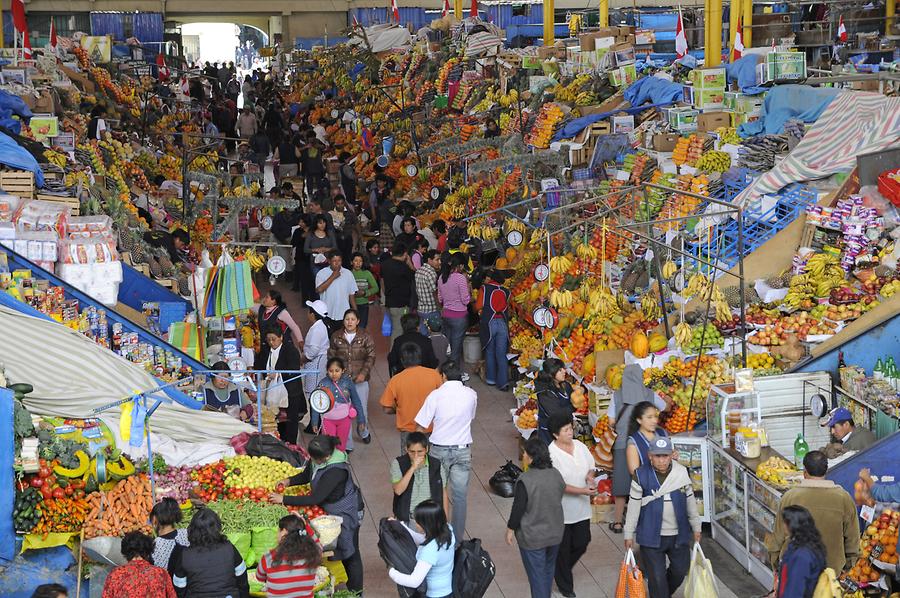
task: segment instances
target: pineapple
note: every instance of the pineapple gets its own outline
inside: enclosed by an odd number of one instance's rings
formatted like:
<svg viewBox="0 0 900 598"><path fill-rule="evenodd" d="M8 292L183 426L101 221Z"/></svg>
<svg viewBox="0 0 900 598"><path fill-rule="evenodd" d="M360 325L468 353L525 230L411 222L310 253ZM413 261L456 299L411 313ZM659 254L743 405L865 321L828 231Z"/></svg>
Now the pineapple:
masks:
<svg viewBox="0 0 900 598"><path fill-rule="evenodd" d="M162 278L162 269L159 262L155 257L151 257L148 262L150 271L152 277L157 279Z"/></svg>

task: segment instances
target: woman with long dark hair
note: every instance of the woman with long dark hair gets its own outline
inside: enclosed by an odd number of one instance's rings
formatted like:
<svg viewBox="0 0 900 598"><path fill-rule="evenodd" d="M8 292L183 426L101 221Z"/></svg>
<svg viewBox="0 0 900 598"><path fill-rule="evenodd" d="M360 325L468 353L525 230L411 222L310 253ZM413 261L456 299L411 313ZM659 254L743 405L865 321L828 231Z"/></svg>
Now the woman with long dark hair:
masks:
<svg viewBox="0 0 900 598"><path fill-rule="evenodd" d="M280 292L274 289L269 289L261 298L257 313L257 322L260 330L270 325L278 325L284 333L285 340L294 344L301 349L303 345L303 335L298 325L289 312ZM261 345L265 344L265 339L261 339Z"/></svg>
<svg viewBox="0 0 900 598"><path fill-rule="evenodd" d="M785 528L789 541L780 563L776 593L776 598L811 598L820 575L825 567L825 549L821 536L809 511L802 506L792 505L785 507L782 511L781 523Z"/></svg>
<svg viewBox="0 0 900 598"><path fill-rule="evenodd" d="M172 571L172 554L184 547L190 546L187 535L187 529L176 529L176 525L182 521L183 513L177 501L169 496L162 499L153 506L150 515L150 521L156 533L152 555L153 564L168 570L171 575Z"/></svg>
<svg viewBox="0 0 900 598"><path fill-rule="evenodd" d="M298 598L311 598L316 584L316 571L322 560L322 553L318 544L309 536L302 520L295 515L288 515L279 520L278 544L275 548L261 557L259 561L256 575L259 582L266 584L267 596L281 596L288 595Z"/></svg>
<svg viewBox="0 0 900 598"><path fill-rule="evenodd" d="M328 260L326 256L329 252L338 250L338 246L336 238L333 232L328 229L328 221L324 214L317 214L313 219L312 230L306 235L304 247L304 252L310 256L310 266L314 277L323 268L327 266Z"/></svg>
<svg viewBox="0 0 900 598"><path fill-rule="evenodd" d="M650 443L655 436L668 436L666 430L658 426L659 416L659 409L652 403L648 401L643 401L634 406L628 422L628 435L626 451L626 458L629 474L633 475L635 470L641 465L648 461Z"/></svg>
<svg viewBox="0 0 900 598"><path fill-rule="evenodd" d="M399 585L416 589L424 580L427 584L426 598L446 598L453 594L452 584L455 548L455 536L451 527L448 523L443 506L429 498L417 505L414 511L413 518L420 532L407 528L418 546L416 567L411 574L404 574L391 567L388 573L391 579Z"/></svg>
<svg viewBox="0 0 900 598"><path fill-rule="evenodd" d="M283 441L293 444L298 443L299 421L307 411L302 379L296 374L269 373L265 375L267 383L273 388L267 392L267 397L278 395L282 397L287 393L287 404L281 403L274 406L268 397L269 408L279 408L278 434ZM279 326L272 325L261 330L261 336L266 340L255 360L254 370L271 372L280 371L295 372L301 370L301 355L292 344L284 342L284 334ZM278 385L283 383L283 391Z"/></svg>
<svg viewBox="0 0 900 598"><path fill-rule="evenodd" d="M286 487L297 485L310 484L311 494L303 496L284 496L280 494L270 494L270 502L292 506L306 506L319 505L327 514L340 516L342 520L341 530L334 553L334 559L342 561L348 577L347 590L361 592L363 588L363 567L359 549L359 529L362 512L362 502L359 490L353 481L345 453L337 449L339 441L336 437L319 435L309 441L308 450L311 461L304 471L281 482Z"/></svg>
<svg viewBox="0 0 900 598"><path fill-rule="evenodd" d="M188 528L188 539L191 545L178 551L173 555L176 560L173 567L173 584L181 598L211 598L230 595L236 598L249 598L249 587L246 564L237 549L222 533L222 524L218 515L210 509L200 508L194 515Z"/></svg>
<svg viewBox="0 0 900 598"><path fill-rule="evenodd" d="M517 540L522 560L529 582L532 598L550 598L558 550L564 534L564 518L562 499L567 485L562 476L554 467L547 445L540 439L533 436L525 444L522 459L526 471L519 476L515 488L514 500L507 525L506 540L508 545L512 545L514 536Z"/></svg>
<svg viewBox="0 0 900 598"><path fill-rule="evenodd" d="M554 440L549 427L551 418L557 414L568 417L570 422L573 414L573 407L571 401L572 387L566 380L566 372L564 364L561 360L554 358L547 358L544 362L535 382L535 390L538 402L538 433L541 440L548 445Z"/></svg>
<svg viewBox="0 0 900 598"><path fill-rule="evenodd" d="M355 294L355 308L360 318L359 327L366 330L368 324L370 304L377 303L380 295L380 289L375 276L367 264L365 256L362 253L356 252L352 254L351 261L352 271L357 284L358 291Z"/></svg>
<svg viewBox="0 0 900 598"><path fill-rule="evenodd" d="M459 252L451 255L447 265L442 267L442 272L437 285L438 299L442 306L442 323L444 332L450 343L450 359L462 365L462 355L463 343L468 325L468 306L472 299L471 283L466 273L468 258L466 254Z"/></svg>

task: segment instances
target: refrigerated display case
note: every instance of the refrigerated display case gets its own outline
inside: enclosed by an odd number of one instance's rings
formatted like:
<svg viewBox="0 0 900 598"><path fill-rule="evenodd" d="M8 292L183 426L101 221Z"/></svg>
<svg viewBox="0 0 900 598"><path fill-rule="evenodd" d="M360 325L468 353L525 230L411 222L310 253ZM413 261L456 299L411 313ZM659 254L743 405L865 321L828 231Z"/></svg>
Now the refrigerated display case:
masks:
<svg viewBox="0 0 900 598"><path fill-rule="evenodd" d="M713 479L713 495L712 530L714 539L721 545L765 587L772 587L773 575L768 565L768 554L765 546L767 535L773 533L776 523L776 514L782 491L760 480L755 473L757 465L769 457L781 455L769 447L765 447L759 459L747 459L731 448L723 447L717 442L711 440L707 443Z"/></svg>
<svg viewBox="0 0 900 598"><path fill-rule="evenodd" d="M712 510L711 499L712 495L710 481L712 477L709 472L708 444L705 432L690 432L677 435L672 437L674 447L678 453L678 461L687 468L692 481L692 485L701 521L705 523L710 523Z"/></svg>

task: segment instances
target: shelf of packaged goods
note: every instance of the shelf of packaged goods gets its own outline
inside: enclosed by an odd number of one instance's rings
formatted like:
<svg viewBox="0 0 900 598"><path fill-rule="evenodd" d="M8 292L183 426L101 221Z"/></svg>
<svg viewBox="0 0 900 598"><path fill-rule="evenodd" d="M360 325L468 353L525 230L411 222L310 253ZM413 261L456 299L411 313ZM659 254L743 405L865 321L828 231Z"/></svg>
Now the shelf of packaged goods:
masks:
<svg viewBox="0 0 900 598"><path fill-rule="evenodd" d="M752 523L756 523L768 533L774 533L775 518L775 514L770 511L767 507L755 499L751 498L748 503L748 514Z"/></svg>

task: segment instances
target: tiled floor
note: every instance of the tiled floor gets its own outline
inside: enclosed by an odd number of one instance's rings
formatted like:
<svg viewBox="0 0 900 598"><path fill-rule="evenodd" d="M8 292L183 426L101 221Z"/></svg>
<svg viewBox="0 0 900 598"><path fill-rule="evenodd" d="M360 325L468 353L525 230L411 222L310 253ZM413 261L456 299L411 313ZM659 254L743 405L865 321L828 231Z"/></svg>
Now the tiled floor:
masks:
<svg viewBox="0 0 900 598"><path fill-rule="evenodd" d="M509 409L515 405L511 393L499 393L473 376L470 384L479 394L478 412L473 428L473 469L468 496L467 535L481 538L496 565L496 580L486 597L524 598L529 596L529 587L516 545L507 546L505 542L505 523L513 500L499 497L490 492L488 481L493 472L508 459L518 460L517 434L510 420ZM390 515L392 494L388 476L389 462L398 454L399 434L395 429L393 415L382 414L378 401L388 378L385 357L389 347L387 340L380 335L381 312L373 308L369 328L374 332L379 358L371 380L369 410L374 439L368 446L358 441L351 457L352 468L366 500L366 519L360 534L360 545L365 567L365 597L370 598L397 596L396 587L388 577L377 549L377 526L379 519ZM619 566L623 556L622 536L613 534L604 526L594 525L592 529L593 541L575 570L575 592L580 597L601 598L614 595ZM290 311L305 330L305 308L297 295L282 288ZM735 595L720 583L720 598L731 598Z"/></svg>

